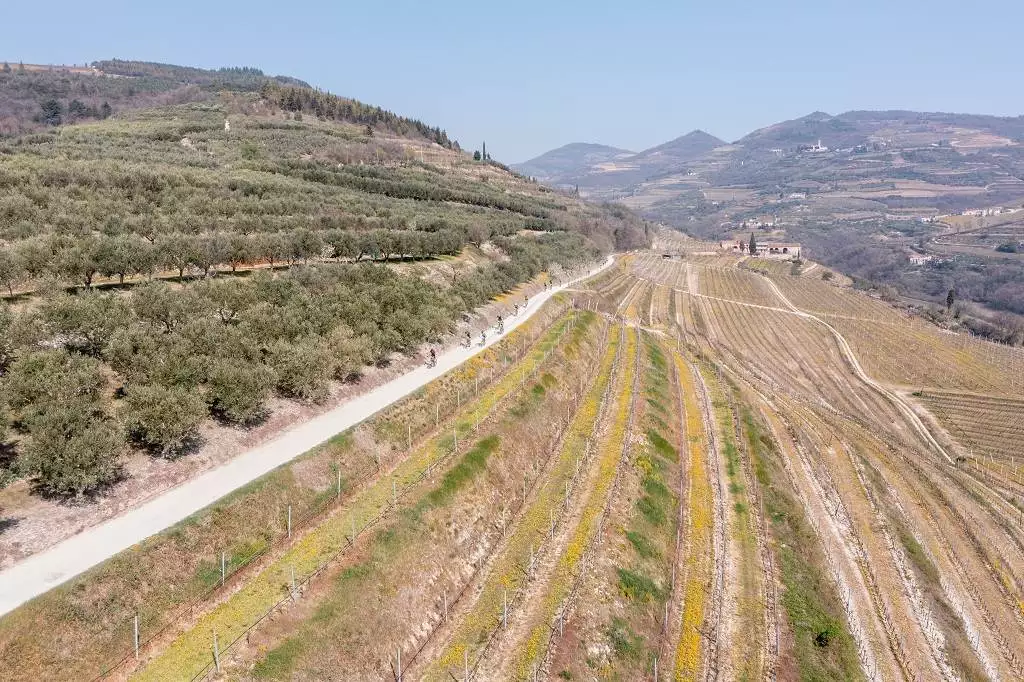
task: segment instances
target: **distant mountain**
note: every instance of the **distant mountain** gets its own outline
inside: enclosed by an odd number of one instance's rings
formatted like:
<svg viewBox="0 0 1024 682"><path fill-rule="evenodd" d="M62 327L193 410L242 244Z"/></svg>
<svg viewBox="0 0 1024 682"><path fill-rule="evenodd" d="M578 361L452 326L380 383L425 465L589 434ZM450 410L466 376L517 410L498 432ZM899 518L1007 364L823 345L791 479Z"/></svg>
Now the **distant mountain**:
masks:
<svg viewBox="0 0 1024 682"><path fill-rule="evenodd" d="M670 141L643 151L627 160L636 166L645 168L653 172L667 170L671 167L702 157L713 149L727 144L722 140L701 130L696 130Z"/></svg>
<svg viewBox="0 0 1024 682"><path fill-rule="evenodd" d="M1024 302L1017 282L1024 282L1024 118L894 110L890 111L851 111L835 115L820 111L758 129L730 144L698 131L639 153L575 169L572 181L586 197L623 203L653 220L679 227L695 237L716 240L761 230L802 243L806 255L858 278L891 285L914 298L941 302L952 287L963 297L997 310L1024 314ZM927 267L911 263L910 253L933 256Z"/></svg>
<svg viewBox="0 0 1024 682"><path fill-rule="evenodd" d="M532 176L543 182L550 182L554 184L561 184L565 178L571 178L587 172L587 170L612 160L632 156L635 152L605 145L589 143L570 143L513 167L524 175Z"/></svg>
<svg viewBox="0 0 1024 682"><path fill-rule="evenodd" d="M637 153L598 144L573 143L548 152L536 158L513 167L520 172L556 186L569 187L578 186L582 194L602 198L605 194L676 171L682 170L687 162L700 158L727 143L703 131L696 130L673 140Z"/></svg>
<svg viewBox="0 0 1024 682"><path fill-rule="evenodd" d="M931 135L929 142L953 142L958 134L975 132L1018 141L1024 139L1024 117L1002 117L966 114L933 113L894 110L890 111L851 111L834 116L819 111L800 118L775 124L755 131L735 142L750 151L770 149L790 150L796 147L816 145L820 140L822 145L834 149L848 148L882 142L897 146L912 146Z"/></svg>

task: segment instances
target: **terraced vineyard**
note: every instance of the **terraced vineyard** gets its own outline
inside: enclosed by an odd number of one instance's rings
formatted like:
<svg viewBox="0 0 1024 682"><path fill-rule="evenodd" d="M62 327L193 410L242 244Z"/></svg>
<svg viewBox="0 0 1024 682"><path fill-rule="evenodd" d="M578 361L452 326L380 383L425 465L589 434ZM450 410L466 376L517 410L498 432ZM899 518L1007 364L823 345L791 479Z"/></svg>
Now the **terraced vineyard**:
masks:
<svg viewBox="0 0 1024 682"><path fill-rule="evenodd" d="M1018 384L1019 351L945 334L859 293L775 269L759 273L738 259L639 253L553 300L533 321L485 355L189 523L27 605L0 623L0 656L29 662L9 669L9 679L80 679L104 672L110 679L357 680L1014 680L1024 678L1024 460L1015 449L1024 406ZM161 573L165 586L141 579L163 557L184 558L183 541L205 557ZM288 535L259 534L289 500L304 521ZM33 634L43 620L69 626L56 651ZM131 628L139 610L143 645L135 660ZM230 547L223 589L216 559L219 546ZM267 546L247 561L239 542Z"/></svg>

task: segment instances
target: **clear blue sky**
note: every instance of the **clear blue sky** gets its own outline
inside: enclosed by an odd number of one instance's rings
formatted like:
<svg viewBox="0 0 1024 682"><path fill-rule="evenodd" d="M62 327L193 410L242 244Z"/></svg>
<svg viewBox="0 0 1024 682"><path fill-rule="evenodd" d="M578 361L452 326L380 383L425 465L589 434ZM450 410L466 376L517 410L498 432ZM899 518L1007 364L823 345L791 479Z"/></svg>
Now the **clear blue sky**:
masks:
<svg viewBox="0 0 1024 682"><path fill-rule="evenodd" d="M639 150L699 128L731 141L755 128L815 111L888 108L1024 115L1024 91L1021 87L1023 4L1020 0L759 0L578 2L565 0L494 2L488 0L243 2L231 0L123 2L53 0L43 3L11 2L1 12L0 59L38 63L79 63L115 57L212 67L234 65L256 66L271 74L293 75L335 93L357 98L444 127L469 150L486 140L494 158L515 163L571 141L599 142Z"/></svg>

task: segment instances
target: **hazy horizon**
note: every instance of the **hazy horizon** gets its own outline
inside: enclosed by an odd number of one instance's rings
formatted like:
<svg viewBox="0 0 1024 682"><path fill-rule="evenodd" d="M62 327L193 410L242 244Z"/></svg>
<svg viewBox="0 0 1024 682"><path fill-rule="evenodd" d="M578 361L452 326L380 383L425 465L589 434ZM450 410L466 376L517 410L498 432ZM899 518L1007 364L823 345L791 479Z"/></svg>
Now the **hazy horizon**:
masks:
<svg viewBox="0 0 1024 682"><path fill-rule="evenodd" d="M484 140L495 159L518 163L571 142L592 142L639 151L699 129L731 142L762 126L820 111L836 114L853 109L935 111L1013 116L1024 113L1024 94L1009 86L1016 78L1015 31L1024 10L1015 4L982 0L964 17L960 3L912 1L897 7L877 0L836 8L795 0L750 8L736 2L686 8L647 2L627 6L529 2L494 7L455 1L424 6L409 1L344 8L318 1L283 11L279 4L200 3L190 0L175 5L139 7L111 2L76 4L60 1L49 7L61 20L47 24L47 41L34 31L17 31L6 38L0 59L38 63L80 63L115 57L204 67L255 66L269 74L294 76L334 93L355 98L443 127L467 149L478 149ZM6 12L10 26L40 26L32 7L20 3Z"/></svg>

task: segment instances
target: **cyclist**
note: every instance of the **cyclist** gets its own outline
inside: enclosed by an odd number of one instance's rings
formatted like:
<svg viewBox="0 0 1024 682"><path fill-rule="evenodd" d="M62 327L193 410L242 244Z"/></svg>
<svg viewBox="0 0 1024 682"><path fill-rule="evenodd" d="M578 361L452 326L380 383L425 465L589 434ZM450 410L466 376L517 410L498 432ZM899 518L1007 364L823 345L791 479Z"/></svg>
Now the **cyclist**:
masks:
<svg viewBox="0 0 1024 682"><path fill-rule="evenodd" d="M432 348L431 347L430 354L429 366L432 367L436 366L437 361L436 357L436 353L434 349Z"/></svg>
<svg viewBox="0 0 1024 682"><path fill-rule="evenodd" d="M467 348L470 347L471 343L471 336L469 331L467 330L465 333L465 344Z"/></svg>
<svg viewBox="0 0 1024 682"><path fill-rule="evenodd" d="M481 332L481 339L480 344L481 346L485 345L486 341L486 330L485 330Z"/></svg>

